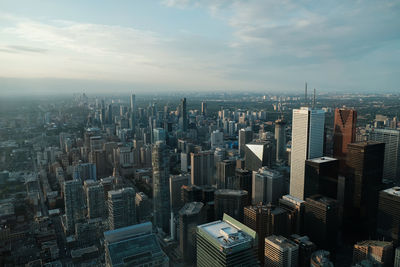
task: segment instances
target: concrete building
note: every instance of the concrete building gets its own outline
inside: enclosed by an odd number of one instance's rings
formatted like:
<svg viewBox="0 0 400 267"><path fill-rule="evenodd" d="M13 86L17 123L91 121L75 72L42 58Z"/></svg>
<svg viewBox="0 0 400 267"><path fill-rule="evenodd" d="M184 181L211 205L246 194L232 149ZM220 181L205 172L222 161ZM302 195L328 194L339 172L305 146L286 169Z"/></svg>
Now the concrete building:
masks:
<svg viewBox="0 0 400 267"><path fill-rule="evenodd" d="M215 267L236 266L240 266L244 267L257 266L257 258L256 254L257 244L257 235L255 232L234 219L224 214L224 217L222 221L217 221L197 226L197 267L207 267L211 266Z"/></svg>
<svg viewBox="0 0 400 267"><path fill-rule="evenodd" d="M282 195L284 182L284 179L281 173L275 170L270 169L263 167L257 171L253 171L252 182L252 204L265 203L263 204L272 203L277 204L279 199Z"/></svg>
<svg viewBox="0 0 400 267"><path fill-rule="evenodd" d="M395 187L380 191L379 195L378 216L378 224L377 231L380 236L386 240L392 240L395 245L400 245L400 187Z"/></svg>
<svg viewBox="0 0 400 267"><path fill-rule="evenodd" d="M191 184L200 186L203 185L210 185L212 184L214 169L214 155L212 151L201 151L197 153L191 153Z"/></svg>
<svg viewBox="0 0 400 267"><path fill-rule="evenodd" d="M300 108L302 109L294 109L293 112L292 135L292 140L290 170L290 195L300 199L304 200L305 182L305 160L324 156L323 155L324 132L325 112L322 110L318 110L305 107Z"/></svg>
<svg viewBox="0 0 400 267"><path fill-rule="evenodd" d="M203 210L204 204L200 202L190 202L185 204L179 212L179 223L180 231L179 229L180 245L180 250L183 256L184 262L188 264L194 264L196 259L196 232L197 226L205 222L205 215Z"/></svg>
<svg viewBox="0 0 400 267"><path fill-rule="evenodd" d="M281 162L286 160L287 159L286 154L286 121L282 118L281 118L275 121L275 131L276 151L276 161L277 161Z"/></svg>
<svg viewBox="0 0 400 267"><path fill-rule="evenodd" d="M108 192L108 219L109 229L114 230L119 228L128 226L136 224L137 220L136 218L135 195L135 190L130 187L117 190L112 190Z"/></svg>
<svg viewBox="0 0 400 267"><path fill-rule="evenodd" d="M217 219L221 219L225 213L230 216L239 221L243 221L243 214L244 208L248 202L248 192L243 190L220 189L220 190L215 191L214 208L215 206L215 216Z"/></svg>
<svg viewBox="0 0 400 267"><path fill-rule="evenodd" d="M249 127L242 129L239 130L239 153L241 157L244 157L245 155L245 148L246 144L250 143L253 139L253 130Z"/></svg>
<svg viewBox="0 0 400 267"><path fill-rule="evenodd" d="M64 194L65 216L65 224L67 232L73 232L75 229L75 223L76 223L84 219L84 212L85 208L84 201L84 193L82 189L81 181L77 180L72 180L64 182L64 188L63 190Z"/></svg>
<svg viewBox="0 0 400 267"><path fill-rule="evenodd" d="M88 218L91 219L104 217L106 214L105 202L104 195L104 189L103 185L99 182L96 182L92 180L87 180L84 182L84 186L86 195L86 199L88 214Z"/></svg>
<svg viewBox="0 0 400 267"><path fill-rule="evenodd" d="M211 133L211 149L216 149L218 147L224 147L224 141L223 132L218 131L220 130L216 130Z"/></svg>
<svg viewBox="0 0 400 267"><path fill-rule="evenodd" d="M371 240L367 240L365 241L361 241L354 245L353 256L353 264L359 263L364 260L372 260L378 264L383 267L388 267L393 266L393 244L394 243L390 242Z"/></svg>
<svg viewBox="0 0 400 267"><path fill-rule="evenodd" d="M169 260L162 250L155 235L152 231L152 226L151 222L147 222L140 224L126 227L104 232L105 261L107 267L139 266L144 266L169 267Z"/></svg>
<svg viewBox="0 0 400 267"><path fill-rule="evenodd" d="M265 239L265 266L276 267L297 267L299 249L297 244L290 240L282 236L271 235Z"/></svg>

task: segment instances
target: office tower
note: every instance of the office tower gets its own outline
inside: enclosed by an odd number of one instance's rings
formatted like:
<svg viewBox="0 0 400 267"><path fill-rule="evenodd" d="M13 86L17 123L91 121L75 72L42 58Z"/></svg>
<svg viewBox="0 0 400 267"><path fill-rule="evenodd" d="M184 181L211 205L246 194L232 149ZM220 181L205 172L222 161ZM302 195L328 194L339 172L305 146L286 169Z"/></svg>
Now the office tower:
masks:
<svg viewBox="0 0 400 267"><path fill-rule="evenodd" d="M249 198L249 204L251 203L251 199L250 196L252 196L252 172L244 169L240 169L238 167L235 171L235 179L233 187L233 189L238 190L244 190L248 192Z"/></svg>
<svg viewBox="0 0 400 267"><path fill-rule="evenodd" d="M356 135L356 131L357 113L354 109L348 109L336 108L335 113L334 123L333 148L333 156L338 159L339 159L340 163L339 165L340 169L340 173L343 174L344 172L345 162L347 154L347 148L348 144L355 142Z"/></svg>
<svg viewBox="0 0 400 267"><path fill-rule="evenodd" d="M215 197L214 201L215 205L215 215L217 219L221 219L224 213L225 213L234 218L240 221L243 221L243 208L247 205L248 201L248 192L243 190L220 189L215 191Z"/></svg>
<svg viewBox="0 0 400 267"><path fill-rule="evenodd" d="M196 257L196 232L197 226L205 222L205 218L203 210L204 204L200 202L190 202L185 204L179 212L180 242L180 250L183 256L184 262L190 264L195 263Z"/></svg>
<svg viewBox="0 0 400 267"><path fill-rule="evenodd" d="M88 212L88 215L89 219L100 218L105 216L105 208L104 189L103 185L99 182L97 182L93 180L87 180L84 182L84 186L86 195L86 200Z"/></svg>
<svg viewBox="0 0 400 267"><path fill-rule="evenodd" d="M380 142L385 143L384 165L383 170L383 178L394 182L400 184L400 130L379 129L375 129L369 133L370 139L376 141Z"/></svg>
<svg viewBox="0 0 400 267"><path fill-rule="evenodd" d="M124 168L131 168L133 167L134 159L134 154L131 148L132 147L118 147L116 150L114 149L115 156L116 160L121 167Z"/></svg>
<svg viewBox="0 0 400 267"><path fill-rule="evenodd" d="M188 119L186 103L186 98L182 98L181 100L180 107L180 116L179 121L180 127L182 130L182 131L186 132L188 127Z"/></svg>
<svg viewBox="0 0 400 267"><path fill-rule="evenodd" d="M290 195L300 199L304 199L305 183L305 160L323 156L324 127L325 115L325 111L313 109L307 107L303 107L300 109L294 109L293 112L292 135L292 139L290 171Z"/></svg>
<svg viewBox="0 0 400 267"><path fill-rule="evenodd" d="M265 258L265 266L278 267L297 267L299 249L297 244L290 240L282 236L272 235L265 239L265 248L264 252Z"/></svg>
<svg viewBox="0 0 400 267"><path fill-rule="evenodd" d="M130 110L131 112L135 112L136 108L135 94L131 94L130 99Z"/></svg>
<svg viewBox="0 0 400 267"><path fill-rule="evenodd" d="M213 222L197 226L197 267L207 267L211 266L215 267L236 266L248 267L253 266L257 266L257 258L256 254L257 246L257 235L255 232L229 216L225 214L222 221L218 220Z"/></svg>
<svg viewBox="0 0 400 267"><path fill-rule="evenodd" d="M290 236L290 239L294 242L299 246L298 263L298 267L309 267L312 256L316 249L316 245L312 242L310 240L307 236L302 236L295 234Z"/></svg>
<svg viewBox="0 0 400 267"><path fill-rule="evenodd" d="M211 185L212 183L213 172L214 166L214 155L212 151L201 151L197 153L191 153L191 184L200 186L201 185Z"/></svg>
<svg viewBox="0 0 400 267"><path fill-rule="evenodd" d="M171 207L173 212L176 213L183 207L184 203L181 196L182 194L182 186L186 186L188 185L190 180L190 176L188 175L184 175L180 174L182 175L171 175L169 179L170 195L171 199L170 201Z"/></svg>
<svg viewBox="0 0 400 267"><path fill-rule="evenodd" d="M252 204L264 203L264 204L268 203L272 203L276 204L281 196L282 196L284 179L281 173L275 170L270 169L263 167L257 171L253 171L252 182Z"/></svg>
<svg viewBox="0 0 400 267"><path fill-rule="evenodd" d="M355 230L363 230L367 235L368 231L361 226L367 227L370 233L374 232L376 228L376 218L378 202L378 196L382 179L384 151L384 143L379 143L372 141L365 142L353 143L348 145L348 156L346 161L346 165L348 170L346 188L344 208L346 224L348 226L356 226Z"/></svg>
<svg viewBox="0 0 400 267"><path fill-rule="evenodd" d="M96 167L96 176L99 177L103 177L107 175L107 167L106 154L104 150L97 150L95 151L90 151L89 156L89 162L94 164Z"/></svg>
<svg viewBox="0 0 400 267"><path fill-rule="evenodd" d="M313 253L309 262L307 266L310 266L311 263L311 267L334 267L334 265L330 260L330 252L325 250L318 250Z"/></svg>
<svg viewBox="0 0 400 267"><path fill-rule="evenodd" d="M202 102L201 105L201 113L203 116L207 116L207 106L206 102Z"/></svg>
<svg viewBox="0 0 400 267"><path fill-rule="evenodd" d="M155 143L159 141L164 142L166 142L166 134L165 129L161 128L157 128L153 129L153 142Z"/></svg>
<svg viewBox="0 0 400 267"><path fill-rule="evenodd" d="M215 149L219 147L223 147L224 145L224 141L223 132L218 131L220 130L216 130L211 133L211 149Z"/></svg>
<svg viewBox="0 0 400 267"><path fill-rule="evenodd" d="M107 200L108 200L108 191L115 189L114 188L114 177L110 176L111 177L107 177L100 180L100 182L104 189L104 199Z"/></svg>
<svg viewBox="0 0 400 267"><path fill-rule="evenodd" d="M377 230L379 235L383 237L386 240L392 240L395 245L400 245L400 187L394 187L384 190L380 191L379 195L378 218L378 225Z"/></svg>
<svg viewBox="0 0 400 267"><path fill-rule="evenodd" d="M83 182L85 180L95 180L97 179L96 172L96 165L92 163L79 163L79 164L74 166L73 175L73 179L82 181Z"/></svg>
<svg viewBox="0 0 400 267"><path fill-rule="evenodd" d="M395 251L394 266L395 267L400 267L400 247L397 247Z"/></svg>
<svg viewBox="0 0 400 267"><path fill-rule="evenodd" d="M246 169L253 171L257 171L261 168L265 166L271 167L275 160L275 151L274 144L269 141L259 140L255 140L245 145L245 163Z"/></svg>
<svg viewBox="0 0 400 267"><path fill-rule="evenodd" d="M286 211L278 207L269 204L267 205L259 205L249 206L244 208L244 224L249 227L257 233L258 237L258 258L263 265L264 261L264 255L265 237L275 234L276 235L287 235L287 216Z"/></svg>
<svg viewBox="0 0 400 267"><path fill-rule="evenodd" d="M241 157L244 157L245 155L246 147L245 149L246 144L250 143L253 139L253 132L251 128L249 127L248 127L244 129L240 129L239 134L239 152Z"/></svg>
<svg viewBox="0 0 400 267"><path fill-rule="evenodd" d="M359 263L364 260L372 260L380 266L384 267L388 267L393 266L393 243L389 242L373 240L367 240L365 241L361 241L354 245L353 254L353 264Z"/></svg>
<svg viewBox="0 0 400 267"><path fill-rule="evenodd" d="M64 181L64 194L65 216L65 224L67 232L72 232L75 228L75 223L76 223L84 219L84 209L85 209L83 196L84 198L81 182L77 180Z"/></svg>
<svg viewBox="0 0 400 267"><path fill-rule="evenodd" d="M170 199L169 176L169 151L164 143L158 142L153 146L152 153L153 179L153 193L154 215L154 223L156 227L162 228L165 233L168 233L169 229L170 205Z"/></svg>
<svg viewBox="0 0 400 267"><path fill-rule="evenodd" d="M150 201L148 197L145 193L141 192L137 192L135 196L136 216L137 214L138 221L140 222L147 219L151 213L152 209L152 206Z"/></svg>
<svg viewBox="0 0 400 267"><path fill-rule="evenodd" d="M305 231L312 241L316 243L318 247L321 247L325 249L330 249L336 247L336 242L338 229L337 222L338 210L337 201L331 198L320 195L315 195L306 199L305 204Z"/></svg>
<svg viewBox="0 0 400 267"><path fill-rule="evenodd" d="M280 162L286 160L286 121L282 118L281 118L275 121L275 131L276 149L276 161Z"/></svg>
<svg viewBox="0 0 400 267"><path fill-rule="evenodd" d="M217 171L216 175L217 183L217 188L220 189L234 189L233 185L235 178L236 160L224 160L216 163Z"/></svg>
<svg viewBox="0 0 400 267"><path fill-rule="evenodd" d="M169 260L162 250L156 236L152 231L152 226L151 222L147 222L140 224L126 227L115 230L104 232L105 261L107 267L138 266L148 266L169 267Z"/></svg>
<svg viewBox="0 0 400 267"><path fill-rule="evenodd" d="M112 190L108 192L108 219L109 229L112 230L131 225L136 224L136 218L135 195L135 190L130 187L117 190Z"/></svg>
<svg viewBox="0 0 400 267"><path fill-rule="evenodd" d="M303 234L304 232L304 217L305 201L294 197L290 195L284 195L279 201L279 207L287 211L287 215L288 213L289 233L292 234Z"/></svg>
<svg viewBox="0 0 400 267"><path fill-rule="evenodd" d="M183 204L191 202L198 202L202 201L202 191L201 187L194 185L184 185L182 186L181 187L181 199L183 203Z"/></svg>
<svg viewBox="0 0 400 267"><path fill-rule="evenodd" d="M320 157L318 158L306 160L305 165L305 183L304 196L307 197L317 194L319 194L333 198L337 200L338 186L338 175L339 161L336 159L328 157Z"/></svg>

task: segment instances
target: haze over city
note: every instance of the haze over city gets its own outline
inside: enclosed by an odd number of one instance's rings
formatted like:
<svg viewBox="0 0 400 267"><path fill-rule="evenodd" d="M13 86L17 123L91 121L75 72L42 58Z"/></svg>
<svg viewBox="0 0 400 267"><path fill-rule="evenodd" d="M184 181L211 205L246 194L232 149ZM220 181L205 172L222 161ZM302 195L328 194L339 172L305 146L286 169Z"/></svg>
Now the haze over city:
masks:
<svg viewBox="0 0 400 267"><path fill-rule="evenodd" d="M396 1L285 1L201 1L179 0L151 1L23 1L3 0L0 4L0 59L2 94L52 94L81 91L106 93L110 91L126 93L133 89L138 93L179 91L196 92L200 91L211 92L219 91L290 92L301 90L306 80L321 92L398 92L400 76L400 3Z"/></svg>

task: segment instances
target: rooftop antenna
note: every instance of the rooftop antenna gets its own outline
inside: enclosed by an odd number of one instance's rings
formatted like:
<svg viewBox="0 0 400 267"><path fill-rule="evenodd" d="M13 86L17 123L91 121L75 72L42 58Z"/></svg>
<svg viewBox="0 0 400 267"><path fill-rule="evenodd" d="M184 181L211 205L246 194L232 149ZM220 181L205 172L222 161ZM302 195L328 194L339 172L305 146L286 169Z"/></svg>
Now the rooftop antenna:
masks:
<svg viewBox="0 0 400 267"><path fill-rule="evenodd" d="M307 82L305 82L305 105L306 107L308 103L307 102Z"/></svg>
<svg viewBox="0 0 400 267"><path fill-rule="evenodd" d="M315 108L316 98L316 90L314 87L313 101L313 107L312 105L313 109Z"/></svg>

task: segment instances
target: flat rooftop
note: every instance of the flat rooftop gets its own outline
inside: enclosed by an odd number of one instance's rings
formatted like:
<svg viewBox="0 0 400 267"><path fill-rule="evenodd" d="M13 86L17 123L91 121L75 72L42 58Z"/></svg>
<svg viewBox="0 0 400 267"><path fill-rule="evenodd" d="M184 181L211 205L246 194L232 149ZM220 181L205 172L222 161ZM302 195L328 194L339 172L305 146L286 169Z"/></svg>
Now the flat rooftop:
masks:
<svg viewBox="0 0 400 267"><path fill-rule="evenodd" d="M320 157L316 158L310 159L308 161L316 163L322 163L334 161L338 161L337 160L336 158L326 157Z"/></svg>
<svg viewBox="0 0 400 267"><path fill-rule="evenodd" d="M202 202L190 202L188 203L187 203L179 210L179 214L182 215L191 215L198 214L201 210L204 205Z"/></svg>
<svg viewBox="0 0 400 267"><path fill-rule="evenodd" d="M384 190L383 191L388 194L395 196L400 197L400 187L394 187Z"/></svg>
<svg viewBox="0 0 400 267"><path fill-rule="evenodd" d="M215 191L215 194L229 195L236 196L242 196L248 194L248 192L244 190L240 190L226 189L220 189Z"/></svg>
<svg viewBox="0 0 400 267"><path fill-rule="evenodd" d="M282 236L271 235L271 236L265 238L265 240L267 240L269 241L279 248L283 249L287 248L292 249L298 248L298 245L294 242Z"/></svg>
<svg viewBox="0 0 400 267"><path fill-rule="evenodd" d="M254 241L252 237L234 225L226 221L219 221L221 220L201 225L197 227L201 229L208 234L208 236L215 240L222 247L227 248L239 245L245 243Z"/></svg>

